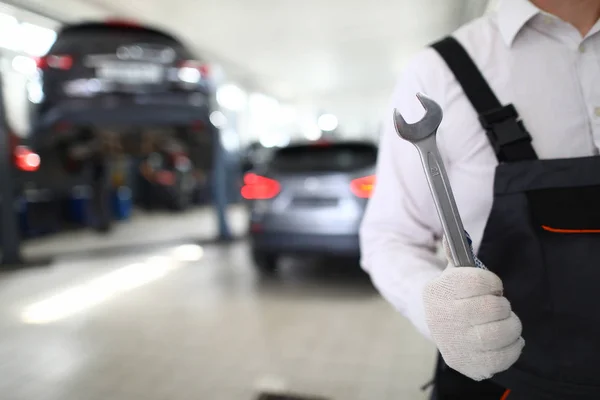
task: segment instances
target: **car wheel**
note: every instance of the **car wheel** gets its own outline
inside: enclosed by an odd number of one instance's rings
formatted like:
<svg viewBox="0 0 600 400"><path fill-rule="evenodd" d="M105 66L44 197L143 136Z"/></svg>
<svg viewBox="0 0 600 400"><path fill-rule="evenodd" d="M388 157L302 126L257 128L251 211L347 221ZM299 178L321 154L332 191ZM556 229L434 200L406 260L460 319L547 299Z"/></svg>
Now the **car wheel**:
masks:
<svg viewBox="0 0 600 400"><path fill-rule="evenodd" d="M278 255L274 253L270 253L256 250L252 250L252 256L253 262L256 269L263 273L273 273L277 269L278 259Z"/></svg>

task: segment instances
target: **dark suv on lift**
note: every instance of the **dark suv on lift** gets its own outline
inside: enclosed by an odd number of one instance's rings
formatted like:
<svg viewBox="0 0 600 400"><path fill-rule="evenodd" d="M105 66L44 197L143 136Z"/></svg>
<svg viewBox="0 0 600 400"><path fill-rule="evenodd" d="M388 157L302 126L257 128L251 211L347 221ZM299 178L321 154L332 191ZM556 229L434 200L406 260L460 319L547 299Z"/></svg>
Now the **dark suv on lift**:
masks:
<svg viewBox="0 0 600 400"><path fill-rule="evenodd" d="M208 164L214 130L209 120L213 96L206 63L198 59L175 37L158 29L119 21L82 23L64 26L57 35L57 39L47 54L37 60L38 75L28 83L28 96L32 104L30 145L42 158L37 185L52 184L57 191L71 189L74 180L94 178L107 151L124 152L145 157L170 135L187 146L193 164ZM96 197L106 198L107 184L97 182Z"/></svg>

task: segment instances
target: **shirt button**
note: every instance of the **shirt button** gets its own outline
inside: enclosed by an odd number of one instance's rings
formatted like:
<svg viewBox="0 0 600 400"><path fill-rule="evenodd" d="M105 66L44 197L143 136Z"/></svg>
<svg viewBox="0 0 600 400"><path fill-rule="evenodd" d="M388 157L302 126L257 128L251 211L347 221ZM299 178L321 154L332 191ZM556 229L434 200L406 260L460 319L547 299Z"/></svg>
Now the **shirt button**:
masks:
<svg viewBox="0 0 600 400"><path fill-rule="evenodd" d="M598 117L600 117L600 107L595 107L594 110L594 114Z"/></svg>
<svg viewBox="0 0 600 400"><path fill-rule="evenodd" d="M586 50L584 45L582 44L581 44L578 49L580 53L584 53L585 51Z"/></svg>

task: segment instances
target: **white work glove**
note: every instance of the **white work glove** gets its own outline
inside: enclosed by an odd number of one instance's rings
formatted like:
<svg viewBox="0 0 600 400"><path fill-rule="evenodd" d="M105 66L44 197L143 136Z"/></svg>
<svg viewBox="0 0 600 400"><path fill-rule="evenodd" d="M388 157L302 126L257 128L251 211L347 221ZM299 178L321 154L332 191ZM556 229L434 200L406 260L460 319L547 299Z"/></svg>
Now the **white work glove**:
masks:
<svg viewBox="0 0 600 400"><path fill-rule="evenodd" d="M496 373L504 371L516 362L520 355L525 343L521 336L522 328L521 321L512 311L509 301L503 295L503 284L499 277L489 270L470 267L455 267L450 260L448 249L444 239L444 246L449 264L442 274L427 285L424 290L424 305L426 320L433 340L437 346L446 364L453 369L470 378L477 381L490 378Z"/></svg>

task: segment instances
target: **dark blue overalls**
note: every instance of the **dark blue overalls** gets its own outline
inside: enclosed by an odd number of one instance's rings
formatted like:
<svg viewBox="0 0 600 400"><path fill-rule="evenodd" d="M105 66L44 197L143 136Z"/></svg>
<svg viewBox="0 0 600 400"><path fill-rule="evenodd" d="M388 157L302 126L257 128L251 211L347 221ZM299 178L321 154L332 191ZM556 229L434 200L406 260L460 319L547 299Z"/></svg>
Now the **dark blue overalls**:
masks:
<svg viewBox="0 0 600 400"><path fill-rule="evenodd" d="M495 173L493 204L477 257L503 280L505 290L504 294L523 323L523 337L526 343L521 357L510 369L482 382L473 381L446 366L440 357L434 381L437 400L479 399L484 400L600 400L600 246L600 156L539 160L531 144L531 139L513 105L502 106L466 51L455 39L448 37L434 44L433 48L441 55L456 77L476 111L499 160Z"/></svg>

